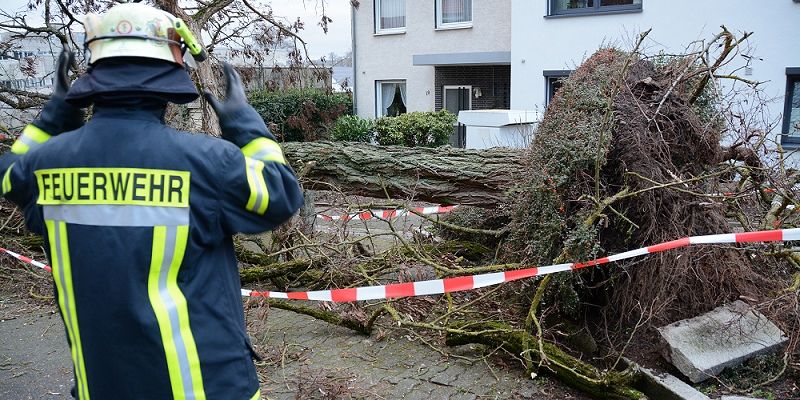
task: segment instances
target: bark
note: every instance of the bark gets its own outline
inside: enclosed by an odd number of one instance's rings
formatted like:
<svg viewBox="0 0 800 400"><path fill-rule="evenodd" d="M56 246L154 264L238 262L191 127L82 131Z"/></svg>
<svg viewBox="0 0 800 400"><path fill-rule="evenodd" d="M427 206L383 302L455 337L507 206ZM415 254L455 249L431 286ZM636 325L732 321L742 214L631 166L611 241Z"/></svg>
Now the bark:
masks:
<svg viewBox="0 0 800 400"><path fill-rule="evenodd" d="M335 312L323 310L315 307L311 307L300 304L297 302L286 301L273 299L262 299L267 302L270 306L307 315L334 325L341 326L355 331L366 336L370 335L372 329L371 325L365 324L356 320L343 317Z"/></svg>
<svg viewBox="0 0 800 400"><path fill-rule="evenodd" d="M459 204L490 208L506 200L506 191L514 185L516 173L522 164L522 151L515 149L499 148L479 151L446 147L432 148L410 148L398 146L377 146L359 143L321 142L283 143L287 158L294 168L304 176L306 189L329 190L333 187L347 194L382 198L411 199L441 204Z"/></svg>
<svg viewBox="0 0 800 400"><path fill-rule="evenodd" d="M296 273L315 268L320 261L319 260L300 259L279 263L275 263L244 268L240 269L240 276L241 284L246 284L263 280L281 277L292 273Z"/></svg>

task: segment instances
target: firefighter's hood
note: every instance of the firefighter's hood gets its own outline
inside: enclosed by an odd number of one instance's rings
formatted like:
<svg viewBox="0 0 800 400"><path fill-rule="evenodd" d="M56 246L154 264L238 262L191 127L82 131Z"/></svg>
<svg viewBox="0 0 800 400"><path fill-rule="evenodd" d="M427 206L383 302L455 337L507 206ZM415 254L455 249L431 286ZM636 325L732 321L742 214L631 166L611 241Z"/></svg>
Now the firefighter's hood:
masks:
<svg viewBox="0 0 800 400"><path fill-rule="evenodd" d="M192 102L200 96L197 90L185 69L175 64L159 60L140 58L116 57L99 61L73 83L66 97L66 101L78 107L87 107L94 103L104 103L123 102L138 98L159 100L168 103L184 104Z"/></svg>

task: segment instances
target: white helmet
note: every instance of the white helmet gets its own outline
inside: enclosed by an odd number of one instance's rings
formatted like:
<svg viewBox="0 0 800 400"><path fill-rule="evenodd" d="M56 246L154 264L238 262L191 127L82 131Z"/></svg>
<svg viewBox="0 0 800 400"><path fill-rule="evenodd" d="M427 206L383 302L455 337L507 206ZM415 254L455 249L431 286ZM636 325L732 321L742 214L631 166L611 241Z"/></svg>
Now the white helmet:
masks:
<svg viewBox="0 0 800 400"><path fill-rule="evenodd" d="M125 3L114 6L102 15L91 13L86 15L85 21L86 35L85 45L90 52L89 64L92 65L101 59L113 57L144 57L165 60L183 66L183 46L187 47L194 58L199 62L205 59L205 52L182 20L164 11L140 3Z"/></svg>

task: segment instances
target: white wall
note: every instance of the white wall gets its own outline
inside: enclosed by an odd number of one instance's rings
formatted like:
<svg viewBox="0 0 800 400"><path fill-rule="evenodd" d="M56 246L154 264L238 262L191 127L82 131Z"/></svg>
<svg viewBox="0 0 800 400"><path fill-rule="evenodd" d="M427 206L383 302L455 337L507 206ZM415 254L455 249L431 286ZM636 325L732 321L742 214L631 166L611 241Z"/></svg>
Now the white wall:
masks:
<svg viewBox="0 0 800 400"><path fill-rule="evenodd" d="M422 54L511 51L511 0L473 0L473 27L465 29L435 30L435 9L433 0L406 0L406 34L376 35L374 27L374 0L364 0L355 11L353 22L355 28L356 98L357 114L362 117L375 118L375 80L407 80L407 111L430 111L434 109L434 66L412 66L412 56Z"/></svg>
<svg viewBox="0 0 800 400"><path fill-rule="evenodd" d="M614 44L629 50L639 32L652 28L646 48L651 54L663 49L669 52L681 52L691 42L698 39L709 39L719 32L723 24L732 32L739 34L743 31L754 32L749 43L754 46L756 56L762 59L752 61L753 74L744 78L768 82L763 86L766 96L777 99L769 106L772 117L779 117L783 111L783 98L786 83L785 68L800 66L800 4L789 0L643 0L642 12L624 14L592 15L552 18L545 18L548 0L512 0L512 82L511 109L543 109L545 101L545 81L542 70L572 70L603 44ZM741 57L736 63L744 65Z"/></svg>

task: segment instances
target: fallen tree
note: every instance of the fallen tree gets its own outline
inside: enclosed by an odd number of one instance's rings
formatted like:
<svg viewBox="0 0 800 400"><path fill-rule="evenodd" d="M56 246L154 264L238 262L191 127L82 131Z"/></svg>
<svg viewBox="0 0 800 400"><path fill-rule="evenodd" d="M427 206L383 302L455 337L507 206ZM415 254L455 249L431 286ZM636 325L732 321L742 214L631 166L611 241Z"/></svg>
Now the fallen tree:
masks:
<svg viewBox="0 0 800 400"><path fill-rule="evenodd" d="M507 190L514 186L516 174L523 161L522 152L515 149L496 148L482 151L446 147L434 148L411 148L399 146L379 146L357 143L325 142L304 142L300 143L285 143L284 147L287 158L293 167L302 174L307 189L329 190L334 189L346 194L393 199L412 199L440 204L457 204L491 208L507 200Z"/></svg>
<svg viewBox="0 0 800 400"><path fill-rule="evenodd" d="M268 254L254 254L238 246L242 280L250 289L283 291L346 288L505 271L526 266L586 260L688 235L799 226L800 219L789 205L796 205L795 173L782 167L771 170L763 160L765 131L746 124L732 147L721 147L721 136L734 127L712 92L714 60L702 60L716 42L727 58L740 40L725 30L703 50L683 57L653 60L637 52L602 49L574 72L551 102L531 147L524 151L500 149L485 151L388 147L321 142L285 144L286 155L308 188L381 198L478 205L484 209L464 207L445 218L450 224L437 224L437 240L417 232L403 235L402 224L387 220L379 233L358 222L367 235L357 238L345 223L327 225L324 233L289 226L272 235L272 245L260 247ZM653 351L654 341L640 333L740 297L762 307L793 339L784 363L795 366L800 328L797 309L800 280L800 257L788 246L773 244L760 246L695 247L619 263L447 295L349 304L304 304L267 300L271 304L370 335L374 327L407 329L403 334L424 334L438 346L478 343L488 346L488 354L502 349L530 373L549 373L568 384L601 398L643 398L636 388L636 371L620 369L620 359L639 356L628 349L631 344ZM370 242L388 236L395 246L382 252Z"/></svg>

